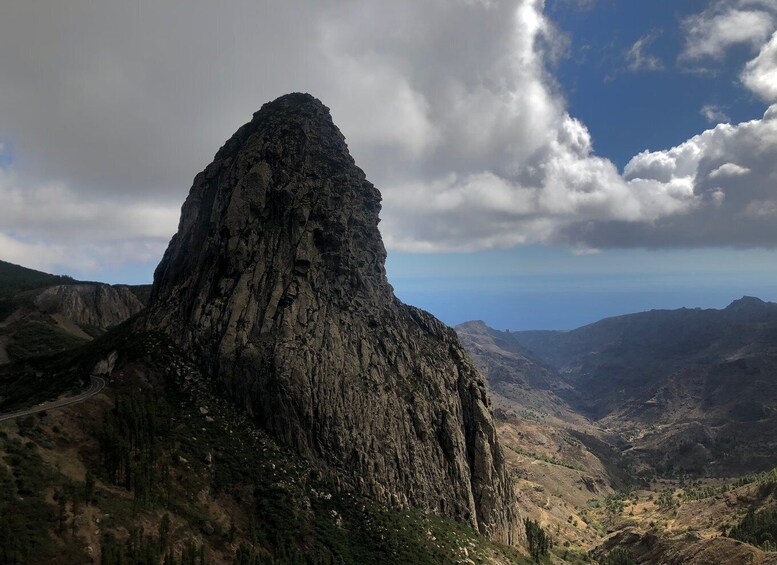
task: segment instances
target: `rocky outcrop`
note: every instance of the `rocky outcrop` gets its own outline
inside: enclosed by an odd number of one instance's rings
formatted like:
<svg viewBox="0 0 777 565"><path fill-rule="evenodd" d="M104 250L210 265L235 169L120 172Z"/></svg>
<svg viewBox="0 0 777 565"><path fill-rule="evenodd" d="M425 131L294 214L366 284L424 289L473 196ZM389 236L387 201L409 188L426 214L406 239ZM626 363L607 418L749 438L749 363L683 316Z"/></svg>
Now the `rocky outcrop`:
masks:
<svg viewBox="0 0 777 565"><path fill-rule="evenodd" d="M182 210L180 226L155 274L147 325L162 329L189 351L241 401L261 426L317 464L327 477L392 505L421 507L466 521L484 533L507 543L514 540L518 520L483 381L465 353L453 331L424 311L402 304L394 295L383 268L386 255L378 228L381 195L355 164L326 107L308 94L291 94L267 104L220 149L213 162L197 177Z"/></svg>
<svg viewBox="0 0 777 565"><path fill-rule="evenodd" d="M104 284L72 284L53 286L42 290L34 297L33 302L40 312L47 315L60 315L80 326L85 326L97 328L104 330L123 322L143 309L143 304L131 290L124 286L112 286Z"/></svg>
<svg viewBox="0 0 777 565"><path fill-rule="evenodd" d="M0 365L14 361L53 354L80 346L138 313L144 306L130 288L125 286L113 286L97 283L70 283L38 289L26 290L0 302Z"/></svg>

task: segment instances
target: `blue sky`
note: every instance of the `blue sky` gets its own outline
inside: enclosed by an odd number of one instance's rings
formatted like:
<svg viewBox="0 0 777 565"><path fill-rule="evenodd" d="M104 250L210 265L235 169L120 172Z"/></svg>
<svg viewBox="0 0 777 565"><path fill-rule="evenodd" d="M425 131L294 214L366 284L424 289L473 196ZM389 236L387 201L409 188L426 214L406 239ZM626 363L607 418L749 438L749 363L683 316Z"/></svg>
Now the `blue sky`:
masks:
<svg viewBox="0 0 777 565"><path fill-rule="evenodd" d="M650 250L635 249L605 251L592 255L574 255L566 248L539 246L466 254L389 254L388 270L397 295L405 302L427 308L451 326L472 319L481 319L497 329L571 329L610 316L653 309L668 309L685 307L720 308L745 294L777 302L777 252L769 250L708 249Z"/></svg>
<svg viewBox="0 0 777 565"><path fill-rule="evenodd" d="M327 103L355 158L384 196L381 230L389 252L387 272L399 298L431 311L450 325L477 318L499 328L570 328L612 315L655 308L722 307L745 293L777 301L777 80L777 7L772 0L641 2L626 0L375 0L328 2L245 3L235 0L224 10L204 0L143 4L42 1L9 5L0 19L0 245L0 258L40 269L114 283L147 283L175 228L180 207L196 172L208 164L219 145L263 103L289 91L309 91Z"/></svg>
<svg viewBox="0 0 777 565"><path fill-rule="evenodd" d="M426 307L451 325L478 318L500 329L560 329L576 327L609 316L652 309L688 307L721 308L744 294L777 301L777 254L774 250L725 248L653 250L643 248L604 250L592 255L575 255L566 247L518 247L508 251L425 256L397 253L391 255L388 267L398 295L407 302ZM571 9L567 0L548 2L549 17L569 36L569 53L557 63L554 74L568 102L570 113L584 122L591 133L597 153L612 160L621 170L634 155L646 149L659 150L672 147L711 126L700 110L706 105L716 105L736 123L763 116L765 104L741 85L738 75L753 52L740 46L727 52L725 58L706 69L676 62L683 45L682 18L703 10L708 1L654 2L595 1L587 9ZM655 37L648 46L649 53L662 61L662 70L629 71L625 52L646 34Z"/></svg>
<svg viewBox="0 0 777 565"><path fill-rule="evenodd" d="M646 149L659 150L674 146L709 127L710 123L699 111L706 105L719 106L735 123L763 116L766 104L742 86L739 77L740 70L752 56L752 51L740 45L728 49L723 60L704 65L676 62L684 43L682 19L700 11L711 2L695 0L632 2L601 1L592 3L589 9L570 9L568 0L555 0L548 3L548 12L556 24L570 36L569 56L561 60L555 75L569 103L570 112L585 123L592 135L597 153L609 158L622 168L635 154ZM624 55L635 42L646 35L652 38L644 49L662 63L662 70L630 71Z"/></svg>

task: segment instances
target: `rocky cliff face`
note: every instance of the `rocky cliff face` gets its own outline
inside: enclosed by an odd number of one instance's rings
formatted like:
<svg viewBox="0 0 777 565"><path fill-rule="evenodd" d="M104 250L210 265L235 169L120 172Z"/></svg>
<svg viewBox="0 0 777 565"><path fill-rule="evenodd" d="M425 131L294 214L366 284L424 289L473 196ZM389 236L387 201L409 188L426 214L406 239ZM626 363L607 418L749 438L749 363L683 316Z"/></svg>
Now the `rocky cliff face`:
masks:
<svg viewBox="0 0 777 565"><path fill-rule="evenodd" d="M427 313L396 300L384 270L385 251L378 229L381 195L355 164L326 107L308 94L291 94L267 104L220 149L213 162L197 176L183 209L179 228L155 274L147 325L165 330L214 374L266 429L317 464L326 476L392 505L418 507L461 519L501 541L513 542L518 521L483 382L452 330Z"/></svg>
<svg viewBox="0 0 777 565"><path fill-rule="evenodd" d="M137 314L145 306L135 294L126 286L112 286L96 283L70 283L23 291L0 300L0 365L14 361L60 352L77 347ZM57 277L40 273L44 277L56 280Z"/></svg>
<svg viewBox="0 0 777 565"><path fill-rule="evenodd" d="M42 290L33 299L36 307L42 312L49 315L59 315L81 326L89 326L101 329L105 329L115 326L131 317L143 309L143 304L129 288L121 286L111 286L103 284L72 284L54 286Z"/></svg>
<svg viewBox="0 0 777 565"><path fill-rule="evenodd" d="M557 394L561 393L569 396L571 388L552 367L539 363L518 343L511 338L512 334L491 328L481 321L471 321L458 325L455 329L463 346L482 373L488 385L495 406L500 409L525 410L542 414L553 419L560 427L580 426L587 427L587 423L583 417L573 411Z"/></svg>

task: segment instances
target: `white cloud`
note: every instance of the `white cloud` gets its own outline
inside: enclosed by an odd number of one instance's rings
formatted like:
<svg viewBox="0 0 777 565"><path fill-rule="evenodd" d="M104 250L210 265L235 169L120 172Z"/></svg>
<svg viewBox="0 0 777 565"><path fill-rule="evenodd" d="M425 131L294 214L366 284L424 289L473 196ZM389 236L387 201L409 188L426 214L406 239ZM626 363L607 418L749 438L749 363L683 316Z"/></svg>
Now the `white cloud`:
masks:
<svg viewBox="0 0 777 565"><path fill-rule="evenodd" d="M759 218L766 217L772 217L777 216L777 200L764 200L760 201L754 201L748 204L744 212L748 216Z"/></svg>
<svg viewBox="0 0 777 565"><path fill-rule="evenodd" d="M0 233L0 256L3 260L31 268L62 274L87 276L91 273L99 273L110 267L120 267L128 263L146 262L158 259L167 247L158 241L129 241L114 243L89 244L84 242L73 244L64 244L49 240L41 240L29 241Z"/></svg>
<svg viewBox="0 0 777 565"><path fill-rule="evenodd" d="M65 186L60 184L34 185L18 177L13 170L0 171L0 223L6 232L21 235L27 238L48 237L64 242L110 241L132 239L157 239L166 238L175 231L180 207L138 202L118 202L114 199L108 201L94 198L87 200Z"/></svg>
<svg viewBox="0 0 777 565"><path fill-rule="evenodd" d="M357 146L393 147L413 158L420 158L437 143L439 135L429 118L429 103L423 95L412 87L399 70L370 52L363 54L343 52L325 42L325 53L332 73L338 79L325 91L326 97L335 101L335 111L342 109L346 118L342 126L348 130L350 143Z"/></svg>
<svg viewBox="0 0 777 565"><path fill-rule="evenodd" d="M117 265L127 262L152 260L159 257L176 226L179 212L178 207L167 207L139 202L118 203L114 200L96 200L86 201L61 184L33 185L19 178L13 170L0 170L0 223L3 227L0 237L0 258L28 266L42 268L75 269L80 271L93 272L106 265Z"/></svg>
<svg viewBox="0 0 777 565"><path fill-rule="evenodd" d="M589 247L577 247L572 250L573 255L578 256L587 256L600 254L603 250Z"/></svg>
<svg viewBox="0 0 777 565"><path fill-rule="evenodd" d="M491 172L481 172L464 176L450 175L425 184L413 183L395 187L391 190L392 197L386 204L385 229L390 247L408 251L452 250L465 251L523 244L555 242L568 226L584 221L650 221L689 210L697 199L688 179L667 177L666 182L648 178L623 179L610 161L592 155L589 134L581 122L563 115L554 139L536 159L528 162L511 177L499 176Z"/></svg>
<svg viewBox="0 0 777 565"><path fill-rule="evenodd" d="M708 176L711 178L716 178L720 176L734 176L743 175L751 172L750 169L741 166L734 163L724 163L724 164L711 171Z"/></svg>
<svg viewBox="0 0 777 565"><path fill-rule="evenodd" d="M71 268L80 271L97 270L97 264L94 258L85 256L80 253L75 253L67 246L48 243L22 241L0 232L0 256L3 260L31 268L37 269L58 271L63 268L66 275Z"/></svg>
<svg viewBox="0 0 777 565"><path fill-rule="evenodd" d="M651 33L641 37L630 47L626 53L627 66L629 70L636 71L644 70L653 71L663 70L664 66L663 63L658 57L649 54L645 51L656 38L656 33Z"/></svg>
<svg viewBox="0 0 777 565"><path fill-rule="evenodd" d="M668 192L675 190L685 193L691 203L680 215L657 215L653 221L627 223L611 220L595 224L580 222L568 229L564 241L577 244L583 243L593 247L622 246L709 246L720 245L777 247L777 236L773 222L777 181L777 105L773 105L761 118L737 124L720 124L673 148L663 151L643 152L633 158L625 168L625 177L634 185L639 182L656 183ZM657 186L653 186L654 192L661 192Z"/></svg>
<svg viewBox="0 0 777 565"><path fill-rule="evenodd" d="M771 40L762 47L756 58L748 62L742 74L742 81L746 86L764 100L768 102L773 102L777 101L777 32L772 35Z"/></svg>
<svg viewBox="0 0 777 565"><path fill-rule="evenodd" d="M700 110L700 114L709 122L714 124L730 122L730 118L720 106L712 104L705 104Z"/></svg>
<svg viewBox="0 0 777 565"><path fill-rule="evenodd" d="M683 22L687 39L680 59L693 60L708 58L721 59L730 47L743 44L757 49L769 36L775 27L774 5L768 2L742 0L714 1L710 7L698 14L687 17Z"/></svg>

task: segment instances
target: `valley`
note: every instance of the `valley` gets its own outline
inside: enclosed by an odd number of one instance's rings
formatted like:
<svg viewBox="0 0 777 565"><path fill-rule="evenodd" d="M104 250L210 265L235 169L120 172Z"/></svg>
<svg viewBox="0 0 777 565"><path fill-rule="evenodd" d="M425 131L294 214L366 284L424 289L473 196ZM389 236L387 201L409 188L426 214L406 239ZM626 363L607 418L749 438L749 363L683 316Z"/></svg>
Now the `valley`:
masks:
<svg viewBox="0 0 777 565"><path fill-rule="evenodd" d="M583 562L592 555L600 559L615 548L625 548L641 563L772 563L777 557L760 549L772 550L770 532L757 549L726 537L750 513L767 515L774 507L774 446L776 400L773 335L777 326L777 305L746 296L723 310L655 311L609 319L571 331L513 332L493 330L481 322L468 322L455 329L486 377L493 397L498 426L516 481L515 486L521 511L563 540L555 552L560 559Z"/></svg>

